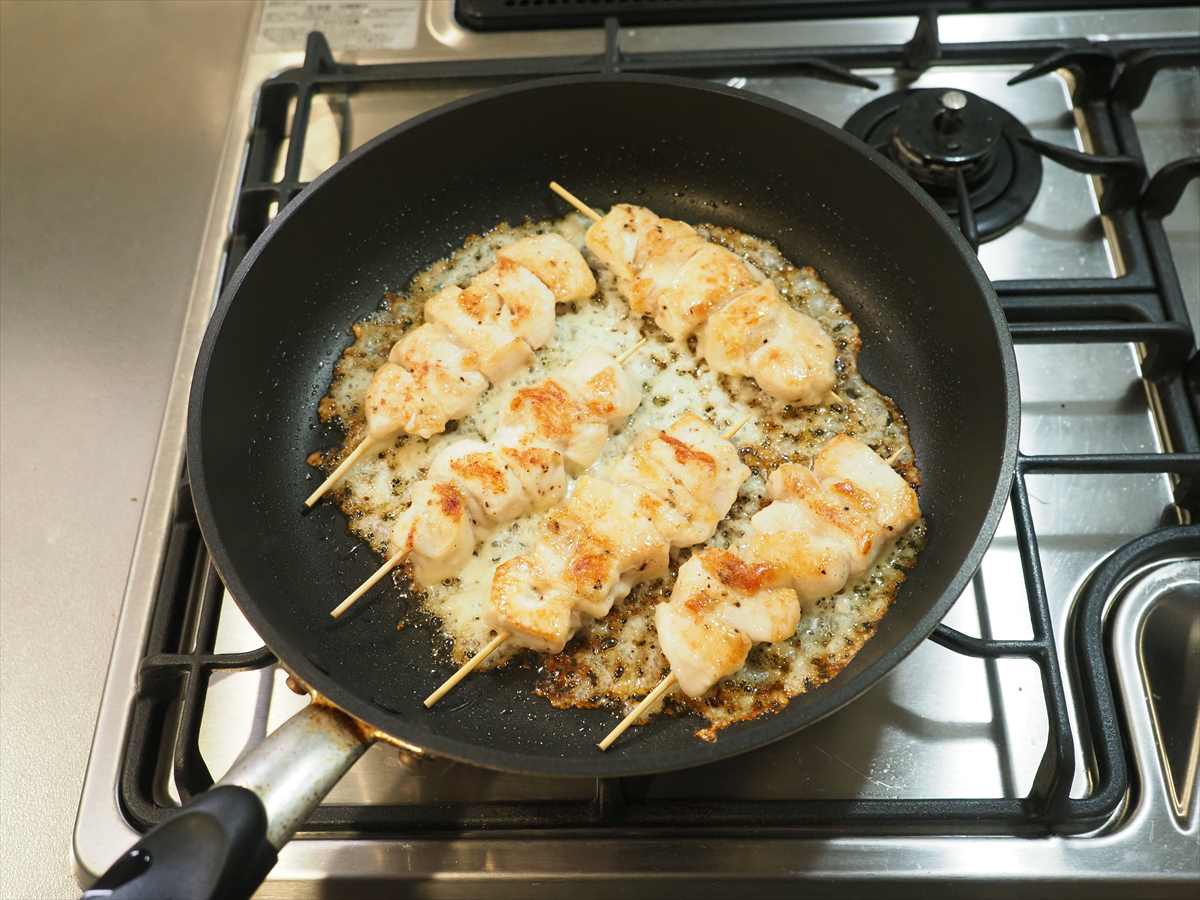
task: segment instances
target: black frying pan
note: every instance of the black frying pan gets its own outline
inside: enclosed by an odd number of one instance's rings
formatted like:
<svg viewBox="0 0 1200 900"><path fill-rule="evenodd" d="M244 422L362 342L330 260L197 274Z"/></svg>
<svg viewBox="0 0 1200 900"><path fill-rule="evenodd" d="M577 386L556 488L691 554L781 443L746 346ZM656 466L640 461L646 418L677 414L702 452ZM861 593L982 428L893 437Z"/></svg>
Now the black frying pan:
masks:
<svg viewBox="0 0 1200 900"><path fill-rule="evenodd" d="M1005 324L985 274L949 219L898 169L843 132L788 106L734 90L674 78L589 76L553 79L489 92L411 120L367 144L327 171L278 216L235 273L213 317L197 362L189 418L187 459L202 532L223 578L253 627L317 700L197 802L207 806L174 822L224 822L211 842L218 856L232 844L257 862L208 869L225 898L258 882L281 845L370 740L380 738L482 766L542 775L624 776L692 766L750 750L793 733L841 707L872 685L929 635L973 575L997 525L1013 470L1018 423L1015 363ZM600 208L617 199L644 204L669 217L729 225L770 238L794 261L814 265L853 314L863 334L862 372L904 409L924 479L920 502L931 525L928 546L875 635L831 683L794 699L780 714L731 727L713 745L696 740L689 718L662 718L632 731L605 754L594 745L617 720L606 711L557 711L531 693L533 672L520 668L474 675L430 712L420 702L451 670L432 656L432 634L415 627L396 632L402 600L385 588L335 623L327 611L378 564L348 533L340 513L328 502L303 519L299 512L315 478L304 457L334 444L340 435L316 426L315 410L352 323L377 306L385 289L402 289L415 273L498 221L561 216L567 209L545 186L552 177ZM128 885L179 886L196 874L208 843L189 833L187 871L166 865L178 838L169 823L140 844L154 848L155 864Z"/></svg>

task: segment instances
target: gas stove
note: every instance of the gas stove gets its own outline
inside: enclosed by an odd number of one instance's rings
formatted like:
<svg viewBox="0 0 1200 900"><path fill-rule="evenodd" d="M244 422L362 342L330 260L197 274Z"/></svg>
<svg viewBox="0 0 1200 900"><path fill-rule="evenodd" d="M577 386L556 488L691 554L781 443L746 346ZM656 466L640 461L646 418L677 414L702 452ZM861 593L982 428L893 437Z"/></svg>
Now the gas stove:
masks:
<svg viewBox="0 0 1200 900"><path fill-rule="evenodd" d="M497 896L650 894L703 881L769 892L837 893L884 883L894 892L1006 893L1021 885L1068 896L1187 894L1200 884L1200 711L1200 415L1194 327L1200 320L1200 185L1186 186L1200 170L1200 9L961 14L652 25L641 8L635 25L491 33L464 28L450 2L371 0L349 5L283 0L263 6L248 43L103 698L74 837L76 868L84 883L304 703L225 592L201 541L187 488L184 437L188 381L205 322L224 281L274 214L323 169L382 130L452 99L518 79L577 72L665 72L693 75L783 100L851 131L907 169L959 223L997 289L1017 346L1023 409L1018 474L1004 520L977 576L932 639L851 707L785 741L720 764L648 778L590 781L514 777L376 745L359 761L285 850L260 896ZM472 3L522 27L551 24L549 6L522 24L522 3Z"/></svg>

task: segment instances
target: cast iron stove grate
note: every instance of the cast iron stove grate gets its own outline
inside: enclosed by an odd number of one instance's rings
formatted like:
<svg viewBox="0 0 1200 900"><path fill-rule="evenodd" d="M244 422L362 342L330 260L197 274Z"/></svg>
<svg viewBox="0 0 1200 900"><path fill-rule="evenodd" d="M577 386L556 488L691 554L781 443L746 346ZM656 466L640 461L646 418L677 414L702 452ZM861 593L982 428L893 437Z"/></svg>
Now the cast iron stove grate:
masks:
<svg viewBox="0 0 1200 900"><path fill-rule="evenodd" d="M613 16L626 26L779 19L891 16L921 13L929 4L918 0L748 0L454 0L456 18L465 27L481 31L497 31L596 26ZM943 0L938 5L942 13L988 11L1029 11L1041 9L1094 9L1125 4L1123 0L960 0ZM1169 5L1172 0L1161 0L1157 5Z"/></svg>
<svg viewBox="0 0 1200 900"><path fill-rule="evenodd" d="M1028 64L1028 78L1061 66L1077 67L1076 99L1092 120L1097 154L1055 160L1105 177L1106 211L1125 238L1126 273L1118 278L1075 278L998 281L994 283L1016 342L1144 344L1143 376L1156 384L1172 452L1131 454L1019 455L1011 499L1033 633L1028 640L975 638L941 625L931 639L955 652L984 659L1024 658L1038 665L1049 728L1042 766L1028 796L1011 798L741 801L645 800L640 779L600 780L586 802L320 806L308 824L309 834L428 833L481 829L690 828L718 829L752 824L757 828L832 833L1078 833L1095 829L1117 810L1130 789L1126 734L1114 703L1101 618L1105 601L1128 574L1149 562L1182 554L1200 544L1200 526L1171 524L1133 540L1110 555L1093 574L1076 606L1068 641L1084 711L1079 732L1094 769L1087 796L1071 797L1076 755L1026 479L1032 475L1173 473L1176 503L1163 521L1196 521L1200 513L1200 413L1195 404L1194 341L1161 219L1174 206L1185 184L1200 168L1194 158L1169 165L1148 182L1132 114L1160 67L1200 65L1200 42L1160 41L1089 43L1022 42L943 45L936 40L936 19L928 15L907 46L622 54L614 21L608 21L606 52L597 56L360 66L335 63L321 34L310 35L305 63L265 82L257 108L227 253L227 277L272 215L304 187L298 176L311 103L318 91L410 81L622 71L707 73L727 66L764 69L783 66L851 83L864 83L849 66L910 68L915 60ZM176 808L162 785L168 773L185 800L213 784L197 742L208 680L215 671L257 669L275 662L266 647L243 653L213 653L223 588L200 538L185 475L180 490L122 763L118 797L130 822L145 830L169 816ZM269 167L286 139L284 177L272 181Z"/></svg>

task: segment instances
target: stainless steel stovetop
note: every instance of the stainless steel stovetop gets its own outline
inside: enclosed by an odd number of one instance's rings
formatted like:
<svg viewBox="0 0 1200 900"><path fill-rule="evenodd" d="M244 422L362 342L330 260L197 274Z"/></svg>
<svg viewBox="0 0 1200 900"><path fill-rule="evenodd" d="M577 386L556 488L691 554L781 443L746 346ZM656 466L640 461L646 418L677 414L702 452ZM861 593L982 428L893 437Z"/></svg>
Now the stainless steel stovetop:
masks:
<svg viewBox="0 0 1200 900"><path fill-rule="evenodd" d="M530 835L500 831L456 834L379 830L369 835L307 834L286 847L261 897L390 896L401 887L431 895L529 895L561 891L610 893L621 885L650 893L667 877L719 881L746 877L781 891L794 879L810 892L884 880L894 889L926 890L929 883L1005 891L1028 881L1063 894L1165 893L1200 884L1200 814L1195 787L1200 741L1200 551L1146 567L1119 587L1108 617L1109 658L1126 730L1134 789L1110 820L1095 832L1073 835L844 834L835 822L802 835L735 830L720 838L607 831ZM339 62L406 62L601 53L605 35L597 30L478 35L455 24L450 3L368 0L356 16L312 2L269 3L251 35L197 273L82 797L73 847L81 881L102 870L137 837L118 789L142 647L146 644L174 517L192 362L219 286L258 87L272 74L302 64L305 32L320 25ZM649 798L832 799L1024 797L1038 778L1049 730L1038 669L1027 659L981 661L927 642L876 688L845 710L785 742L721 764L649 779L638 788ZM1026 454L1155 453L1169 450L1154 386L1140 377L1141 350L1134 344L1018 344L1023 409L1021 448ZM1163 474L1034 474L1028 484L1063 670L1071 671L1067 621L1083 584L1108 553L1166 521L1179 521L1171 477ZM1006 83L1023 65L939 65L904 80L891 70L856 70L881 84L878 91L820 81L798 74L720 73L724 83L776 97L838 124L874 96L902 87L955 87L988 98L1014 114L1041 140L1090 151L1089 122L1071 103L1071 75L1065 70L1011 87ZM1095 179L1046 162L1041 190L1023 224L978 251L991 279L1117 278L1126 266L1112 218L1100 217ZM594 782L519 778L432 759L414 759L377 744L335 789L326 804L356 806L587 800ZM317 97L305 142L300 179L308 181L349 149L411 116L499 81L466 78L451 84L418 82ZM288 691L279 668L214 673L204 703L197 749L214 777L306 701ZM917 21L907 18L624 29L620 46L629 53L696 48L904 43ZM1200 10L1178 9L1098 13L942 16L941 39L956 43L1043 38L1189 36L1200 26ZM1030 638L1025 581L1009 512L974 582L945 622L977 637ZM1149 170L1200 151L1200 69L1160 72L1135 117ZM1200 184L1193 184L1165 224L1193 323L1200 322ZM261 644L231 601L222 603L213 652L250 651ZM1088 794L1091 764L1077 739L1073 797ZM1196 716L1165 715L1160 700L1183 693L1196 701ZM179 795L170 777L156 786L165 799Z"/></svg>

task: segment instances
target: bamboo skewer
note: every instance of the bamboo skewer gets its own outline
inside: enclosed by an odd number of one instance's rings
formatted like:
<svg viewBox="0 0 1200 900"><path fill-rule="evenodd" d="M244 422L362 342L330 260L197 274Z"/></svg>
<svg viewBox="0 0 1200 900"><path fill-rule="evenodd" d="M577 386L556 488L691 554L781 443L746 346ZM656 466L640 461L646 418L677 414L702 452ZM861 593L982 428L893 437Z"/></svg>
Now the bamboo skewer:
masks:
<svg viewBox="0 0 1200 900"><path fill-rule="evenodd" d="M431 707L484 661L492 652L503 644L511 635L505 631L500 631L489 643L465 663L423 702L427 709ZM739 421L727 429L721 436L724 440L729 440L747 423L751 420L753 414L748 414Z"/></svg>
<svg viewBox="0 0 1200 900"><path fill-rule="evenodd" d="M377 443L368 438L363 439L346 457L309 497L304 502L305 508L310 508L334 485L342 478L349 468L353 466L363 454Z"/></svg>
<svg viewBox="0 0 1200 900"><path fill-rule="evenodd" d="M466 663L423 701L426 708L430 708L436 703L506 641L511 637L509 632L501 630Z"/></svg>
<svg viewBox="0 0 1200 900"><path fill-rule="evenodd" d="M594 222L598 222L603 218L597 211L589 206L555 181L552 181L548 183L550 189L576 209Z"/></svg>
<svg viewBox="0 0 1200 900"><path fill-rule="evenodd" d="M640 348L646 344L648 338L642 338L616 358L617 364L623 366Z"/></svg>
<svg viewBox="0 0 1200 900"><path fill-rule="evenodd" d="M366 580L331 611L330 615L334 618L338 618L403 560L407 551L402 551L395 554L388 559ZM615 361L621 366L627 361L646 343L647 339L643 338L622 353ZM349 456L339 469L343 468L351 461ZM329 478L333 478L338 474L336 470Z"/></svg>
<svg viewBox="0 0 1200 900"><path fill-rule="evenodd" d="M670 671L659 683L603 740L599 742L598 746L601 751L607 750L641 715L677 684L677 676Z"/></svg>
<svg viewBox="0 0 1200 900"><path fill-rule="evenodd" d="M330 612L331 617L337 619L402 561L408 550L402 550L388 559L367 579Z"/></svg>

